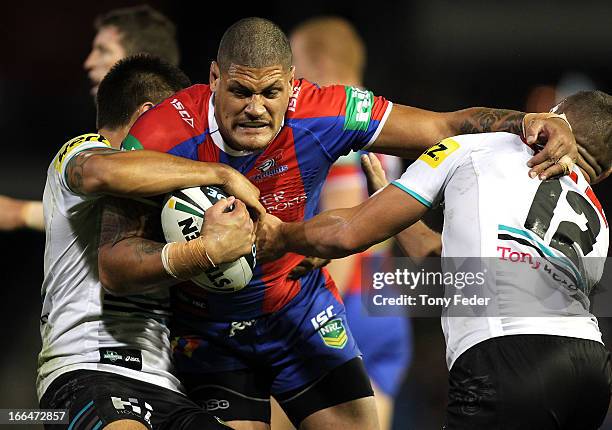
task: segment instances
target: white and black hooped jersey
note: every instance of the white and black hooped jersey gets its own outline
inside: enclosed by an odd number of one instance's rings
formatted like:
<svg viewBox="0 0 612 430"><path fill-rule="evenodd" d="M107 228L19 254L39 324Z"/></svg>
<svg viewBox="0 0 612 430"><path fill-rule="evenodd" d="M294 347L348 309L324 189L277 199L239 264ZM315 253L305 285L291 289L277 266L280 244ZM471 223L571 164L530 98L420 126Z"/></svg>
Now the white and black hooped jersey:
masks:
<svg viewBox="0 0 612 430"><path fill-rule="evenodd" d="M483 261L494 261L496 266L485 275L486 287L493 293L495 312L483 317L451 316L449 312L443 313L442 323L447 345L447 362L449 369L458 356L472 346L489 338L514 334L548 334L602 341L596 318L589 311L589 292L601 279L609 241L609 229L602 207L579 169L575 167L569 176L544 181L529 178L527 163L534 153L518 136L506 133L486 133L448 138L431 148L409 167L401 178L393 183L430 208L444 200L443 258L483 257ZM446 286L445 295L452 295L454 287Z"/></svg>
<svg viewBox="0 0 612 430"><path fill-rule="evenodd" d="M172 375L171 353L167 321L170 315L168 294L115 297L105 292L98 279L98 253L101 207L98 197L80 195L70 190L65 177L67 164L72 157L86 149L110 147L110 143L99 134L85 134L69 141L62 147L49 166L43 200L46 232L41 324L42 349L39 358L37 389L39 399L53 380L66 372L81 369L106 371L137 379L176 391L181 391L180 382Z"/></svg>

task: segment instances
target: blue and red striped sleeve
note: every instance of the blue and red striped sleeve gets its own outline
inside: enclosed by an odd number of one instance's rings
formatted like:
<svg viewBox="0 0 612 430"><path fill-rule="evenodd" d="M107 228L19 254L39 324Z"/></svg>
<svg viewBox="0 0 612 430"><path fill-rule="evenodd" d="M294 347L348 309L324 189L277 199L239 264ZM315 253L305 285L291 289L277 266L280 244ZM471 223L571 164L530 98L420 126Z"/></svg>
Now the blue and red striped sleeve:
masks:
<svg viewBox="0 0 612 430"><path fill-rule="evenodd" d="M292 127L306 129L317 140L331 160L334 161L342 155L347 155L351 150L357 151L372 143L378 136L391 109L392 103L382 97L374 96L371 91L348 86L337 85L320 88L302 79L298 94L294 91L293 111L288 116L288 121ZM292 107L290 102L290 112Z"/></svg>

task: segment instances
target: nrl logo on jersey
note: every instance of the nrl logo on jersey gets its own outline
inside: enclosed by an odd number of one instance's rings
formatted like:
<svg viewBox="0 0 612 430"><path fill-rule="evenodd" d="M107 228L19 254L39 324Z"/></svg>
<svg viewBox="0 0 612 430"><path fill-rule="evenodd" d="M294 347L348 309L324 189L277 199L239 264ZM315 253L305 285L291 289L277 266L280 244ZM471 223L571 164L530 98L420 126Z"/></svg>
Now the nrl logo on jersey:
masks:
<svg viewBox="0 0 612 430"><path fill-rule="evenodd" d="M330 320L318 330L319 333L324 343L329 347L339 349L343 349L346 345L348 341L348 337L345 329L343 323L342 319L338 318L336 319Z"/></svg>
<svg viewBox="0 0 612 430"><path fill-rule="evenodd" d="M258 182L273 176L284 173L288 170L288 165L279 165L282 158L283 152L281 149L271 154L260 163L256 168L260 173L249 177L250 180Z"/></svg>

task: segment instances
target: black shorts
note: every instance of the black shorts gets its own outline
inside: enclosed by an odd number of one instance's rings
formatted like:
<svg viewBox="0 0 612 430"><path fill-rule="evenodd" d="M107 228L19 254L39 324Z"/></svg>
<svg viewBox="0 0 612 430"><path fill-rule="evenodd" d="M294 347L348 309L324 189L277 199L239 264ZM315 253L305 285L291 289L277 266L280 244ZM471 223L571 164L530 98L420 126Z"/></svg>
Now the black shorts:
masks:
<svg viewBox="0 0 612 430"><path fill-rule="evenodd" d="M457 359L450 371L449 378L449 398L446 429L492 430L496 429L545 430L550 429L587 430L599 428L607 413L611 390L610 352L600 343L588 340L558 336L540 335L514 335L489 339L470 348Z"/></svg>
<svg viewBox="0 0 612 430"><path fill-rule="evenodd" d="M218 416L225 421L243 420L270 423L270 389L274 376L274 371L266 368L204 374L182 374L181 378L185 384L189 397L206 410ZM293 424L297 429L303 419L316 412L339 404L373 395L372 387L361 358L354 358L329 372L318 380L305 386L274 396Z"/></svg>
<svg viewBox="0 0 612 430"><path fill-rule="evenodd" d="M69 409L69 424L44 426L48 429L64 429L69 427L74 430L103 428L106 424L125 419L134 420L142 423L150 429L225 430L229 428L215 417L205 412L186 397L174 391L155 385L107 372L84 370L77 370L62 375L52 382L41 399L40 404L41 409Z"/></svg>

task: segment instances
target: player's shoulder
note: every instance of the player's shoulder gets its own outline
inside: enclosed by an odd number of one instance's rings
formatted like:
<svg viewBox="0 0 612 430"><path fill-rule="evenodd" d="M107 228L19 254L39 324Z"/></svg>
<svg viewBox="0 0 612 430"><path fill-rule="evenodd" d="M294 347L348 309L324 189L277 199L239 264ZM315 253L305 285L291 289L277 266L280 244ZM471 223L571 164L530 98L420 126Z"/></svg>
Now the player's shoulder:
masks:
<svg viewBox="0 0 612 430"><path fill-rule="evenodd" d="M111 143L103 136L97 133L86 133L73 138L64 143L58 151L54 160L55 168L59 171L69 154L73 154L82 150L97 147L111 147Z"/></svg>
<svg viewBox="0 0 612 430"><path fill-rule="evenodd" d="M193 128L207 124L207 116L209 101L212 95L209 85L203 84L196 84L179 91L166 99L158 105L153 108L150 112L157 112L158 116L181 121ZM145 118L149 111L142 116ZM159 119L155 117L155 122Z"/></svg>
<svg viewBox="0 0 612 430"><path fill-rule="evenodd" d="M208 119L209 103L212 93L209 86L204 84L197 84L182 90L174 94L142 115L131 128L128 135L122 144L123 150L148 149L162 151L167 151L184 141L201 134L208 128Z"/></svg>
<svg viewBox="0 0 612 430"><path fill-rule="evenodd" d="M459 135L449 138L453 140L459 145L466 148L488 148L497 145L506 145L509 147L519 147L524 143L518 135L506 132L489 132L487 133L479 133Z"/></svg>
<svg viewBox="0 0 612 430"><path fill-rule="evenodd" d="M491 153L500 154L506 152L523 152L526 147L519 136L511 133L503 132L490 132L486 133L479 133L459 135L442 140L439 144L434 146L438 148L445 147L454 152L456 151L455 156L466 156L473 152L484 153Z"/></svg>
<svg viewBox="0 0 612 430"><path fill-rule="evenodd" d="M211 96L212 92L209 85L205 84L196 84L179 91L165 101L171 103L176 99L180 100L184 104L189 107L198 109L206 107Z"/></svg>
<svg viewBox="0 0 612 430"><path fill-rule="evenodd" d="M347 88L353 88L340 85L334 85L325 87L321 87L305 79L296 79L294 83L287 111L287 118L304 119L312 119L324 117L344 115L346 110Z"/></svg>

